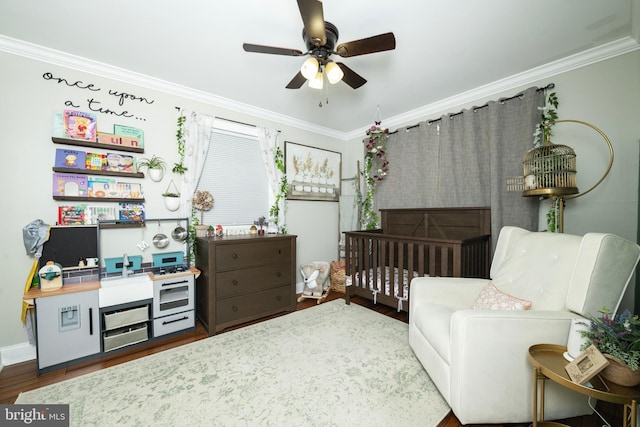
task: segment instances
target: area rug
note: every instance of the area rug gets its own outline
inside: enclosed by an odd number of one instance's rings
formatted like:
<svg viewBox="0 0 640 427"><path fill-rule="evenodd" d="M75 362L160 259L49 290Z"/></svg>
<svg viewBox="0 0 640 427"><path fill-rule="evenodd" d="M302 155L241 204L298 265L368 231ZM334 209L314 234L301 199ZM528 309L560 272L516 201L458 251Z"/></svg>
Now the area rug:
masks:
<svg viewBox="0 0 640 427"><path fill-rule="evenodd" d="M415 357L408 344L408 324L339 299L215 336L21 394L16 404L70 404L71 426L254 426L435 426L449 413L449 408Z"/></svg>

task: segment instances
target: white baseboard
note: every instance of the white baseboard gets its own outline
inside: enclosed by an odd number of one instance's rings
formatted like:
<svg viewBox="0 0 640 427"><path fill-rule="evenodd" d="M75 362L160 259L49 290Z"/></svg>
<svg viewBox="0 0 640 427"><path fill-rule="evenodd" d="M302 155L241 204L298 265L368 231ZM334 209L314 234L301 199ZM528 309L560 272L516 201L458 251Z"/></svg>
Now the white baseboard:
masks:
<svg viewBox="0 0 640 427"><path fill-rule="evenodd" d="M5 366L32 360L36 358L36 347L26 342L18 344L1 348L0 349L0 371Z"/></svg>

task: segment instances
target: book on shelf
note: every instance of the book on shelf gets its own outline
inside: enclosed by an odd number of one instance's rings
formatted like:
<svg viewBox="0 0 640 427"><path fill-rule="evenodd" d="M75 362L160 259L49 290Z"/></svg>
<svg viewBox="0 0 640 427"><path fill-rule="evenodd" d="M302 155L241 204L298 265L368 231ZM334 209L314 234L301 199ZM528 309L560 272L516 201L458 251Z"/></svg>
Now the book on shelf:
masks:
<svg viewBox="0 0 640 427"><path fill-rule="evenodd" d="M118 192L116 188L116 181L114 178L100 177L89 177L88 186L88 197L105 198L115 198L120 197Z"/></svg>
<svg viewBox="0 0 640 427"><path fill-rule="evenodd" d="M85 211L85 224L98 224L98 221L116 220L116 208L112 206L96 206L88 205Z"/></svg>
<svg viewBox="0 0 640 427"><path fill-rule="evenodd" d="M87 197L88 193L88 180L86 175L81 175L62 173L53 173L52 195L55 196L80 197Z"/></svg>
<svg viewBox="0 0 640 427"><path fill-rule="evenodd" d="M94 153L87 152L86 154L85 169L92 170L105 171L107 168L107 159L106 154Z"/></svg>
<svg viewBox="0 0 640 427"><path fill-rule="evenodd" d="M68 168L81 169L85 169L86 163L86 152L82 151L65 149L56 149L55 162L55 167Z"/></svg>
<svg viewBox="0 0 640 427"><path fill-rule="evenodd" d="M86 205L66 205L64 206L58 206L58 225L64 225L62 226L73 225L85 225L85 213Z"/></svg>
<svg viewBox="0 0 640 427"><path fill-rule="evenodd" d="M145 218L145 213L144 204L138 203L121 203L119 206L119 215L118 219L121 221L134 222L144 222Z"/></svg>
<svg viewBox="0 0 640 427"><path fill-rule="evenodd" d="M106 168L107 171L134 173L136 172L136 165L134 156L115 153L107 153L106 158L107 163Z"/></svg>
<svg viewBox="0 0 640 427"><path fill-rule="evenodd" d="M95 113L85 112L74 110L65 110L63 112L64 128L66 137L69 138L96 142L97 120L97 116Z"/></svg>
<svg viewBox="0 0 640 427"><path fill-rule="evenodd" d="M138 148L144 148L144 134L142 129L122 125L114 124L114 134L117 135L133 139L138 141Z"/></svg>
<svg viewBox="0 0 640 427"><path fill-rule="evenodd" d="M143 148L137 138L117 135L103 132L97 132L97 143L107 145L114 147L120 147Z"/></svg>

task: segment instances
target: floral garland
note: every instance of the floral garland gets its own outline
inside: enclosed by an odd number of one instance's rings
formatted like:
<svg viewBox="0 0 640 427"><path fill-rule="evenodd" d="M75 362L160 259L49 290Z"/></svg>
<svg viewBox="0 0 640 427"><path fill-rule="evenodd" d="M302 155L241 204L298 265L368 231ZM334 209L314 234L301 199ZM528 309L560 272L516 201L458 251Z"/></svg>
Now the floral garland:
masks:
<svg viewBox="0 0 640 427"><path fill-rule="evenodd" d="M359 195L359 201L362 211L361 224L364 229L370 230L378 227L378 216L374 209L374 199L376 186L385 179L389 170L389 162L386 156L386 143L389 132L388 128L381 128L381 121L374 121L376 123L366 130L367 137L364 141L366 150L363 174L365 184L366 196Z"/></svg>

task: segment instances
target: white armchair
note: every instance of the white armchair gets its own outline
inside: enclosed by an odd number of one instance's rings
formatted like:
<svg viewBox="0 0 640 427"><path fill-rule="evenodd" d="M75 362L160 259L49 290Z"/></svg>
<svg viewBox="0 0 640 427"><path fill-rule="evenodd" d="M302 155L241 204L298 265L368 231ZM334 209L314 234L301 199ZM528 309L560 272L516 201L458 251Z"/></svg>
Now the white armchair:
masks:
<svg viewBox="0 0 640 427"><path fill-rule="evenodd" d="M589 233L584 236L527 231L516 227L504 227L499 236L491 268L491 280L481 279L424 277L413 279L410 287L409 310L409 342L415 354L461 423L468 424L531 422L532 418L533 369L527 359L528 349L532 344L547 343L566 345L572 317L597 315L603 306L616 311L640 257L640 246L612 234ZM585 397L548 381L545 403L545 419L567 418L592 413ZM533 302L529 310L506 310L472 309L481 291L491 281L500 291Z"/></svg>

